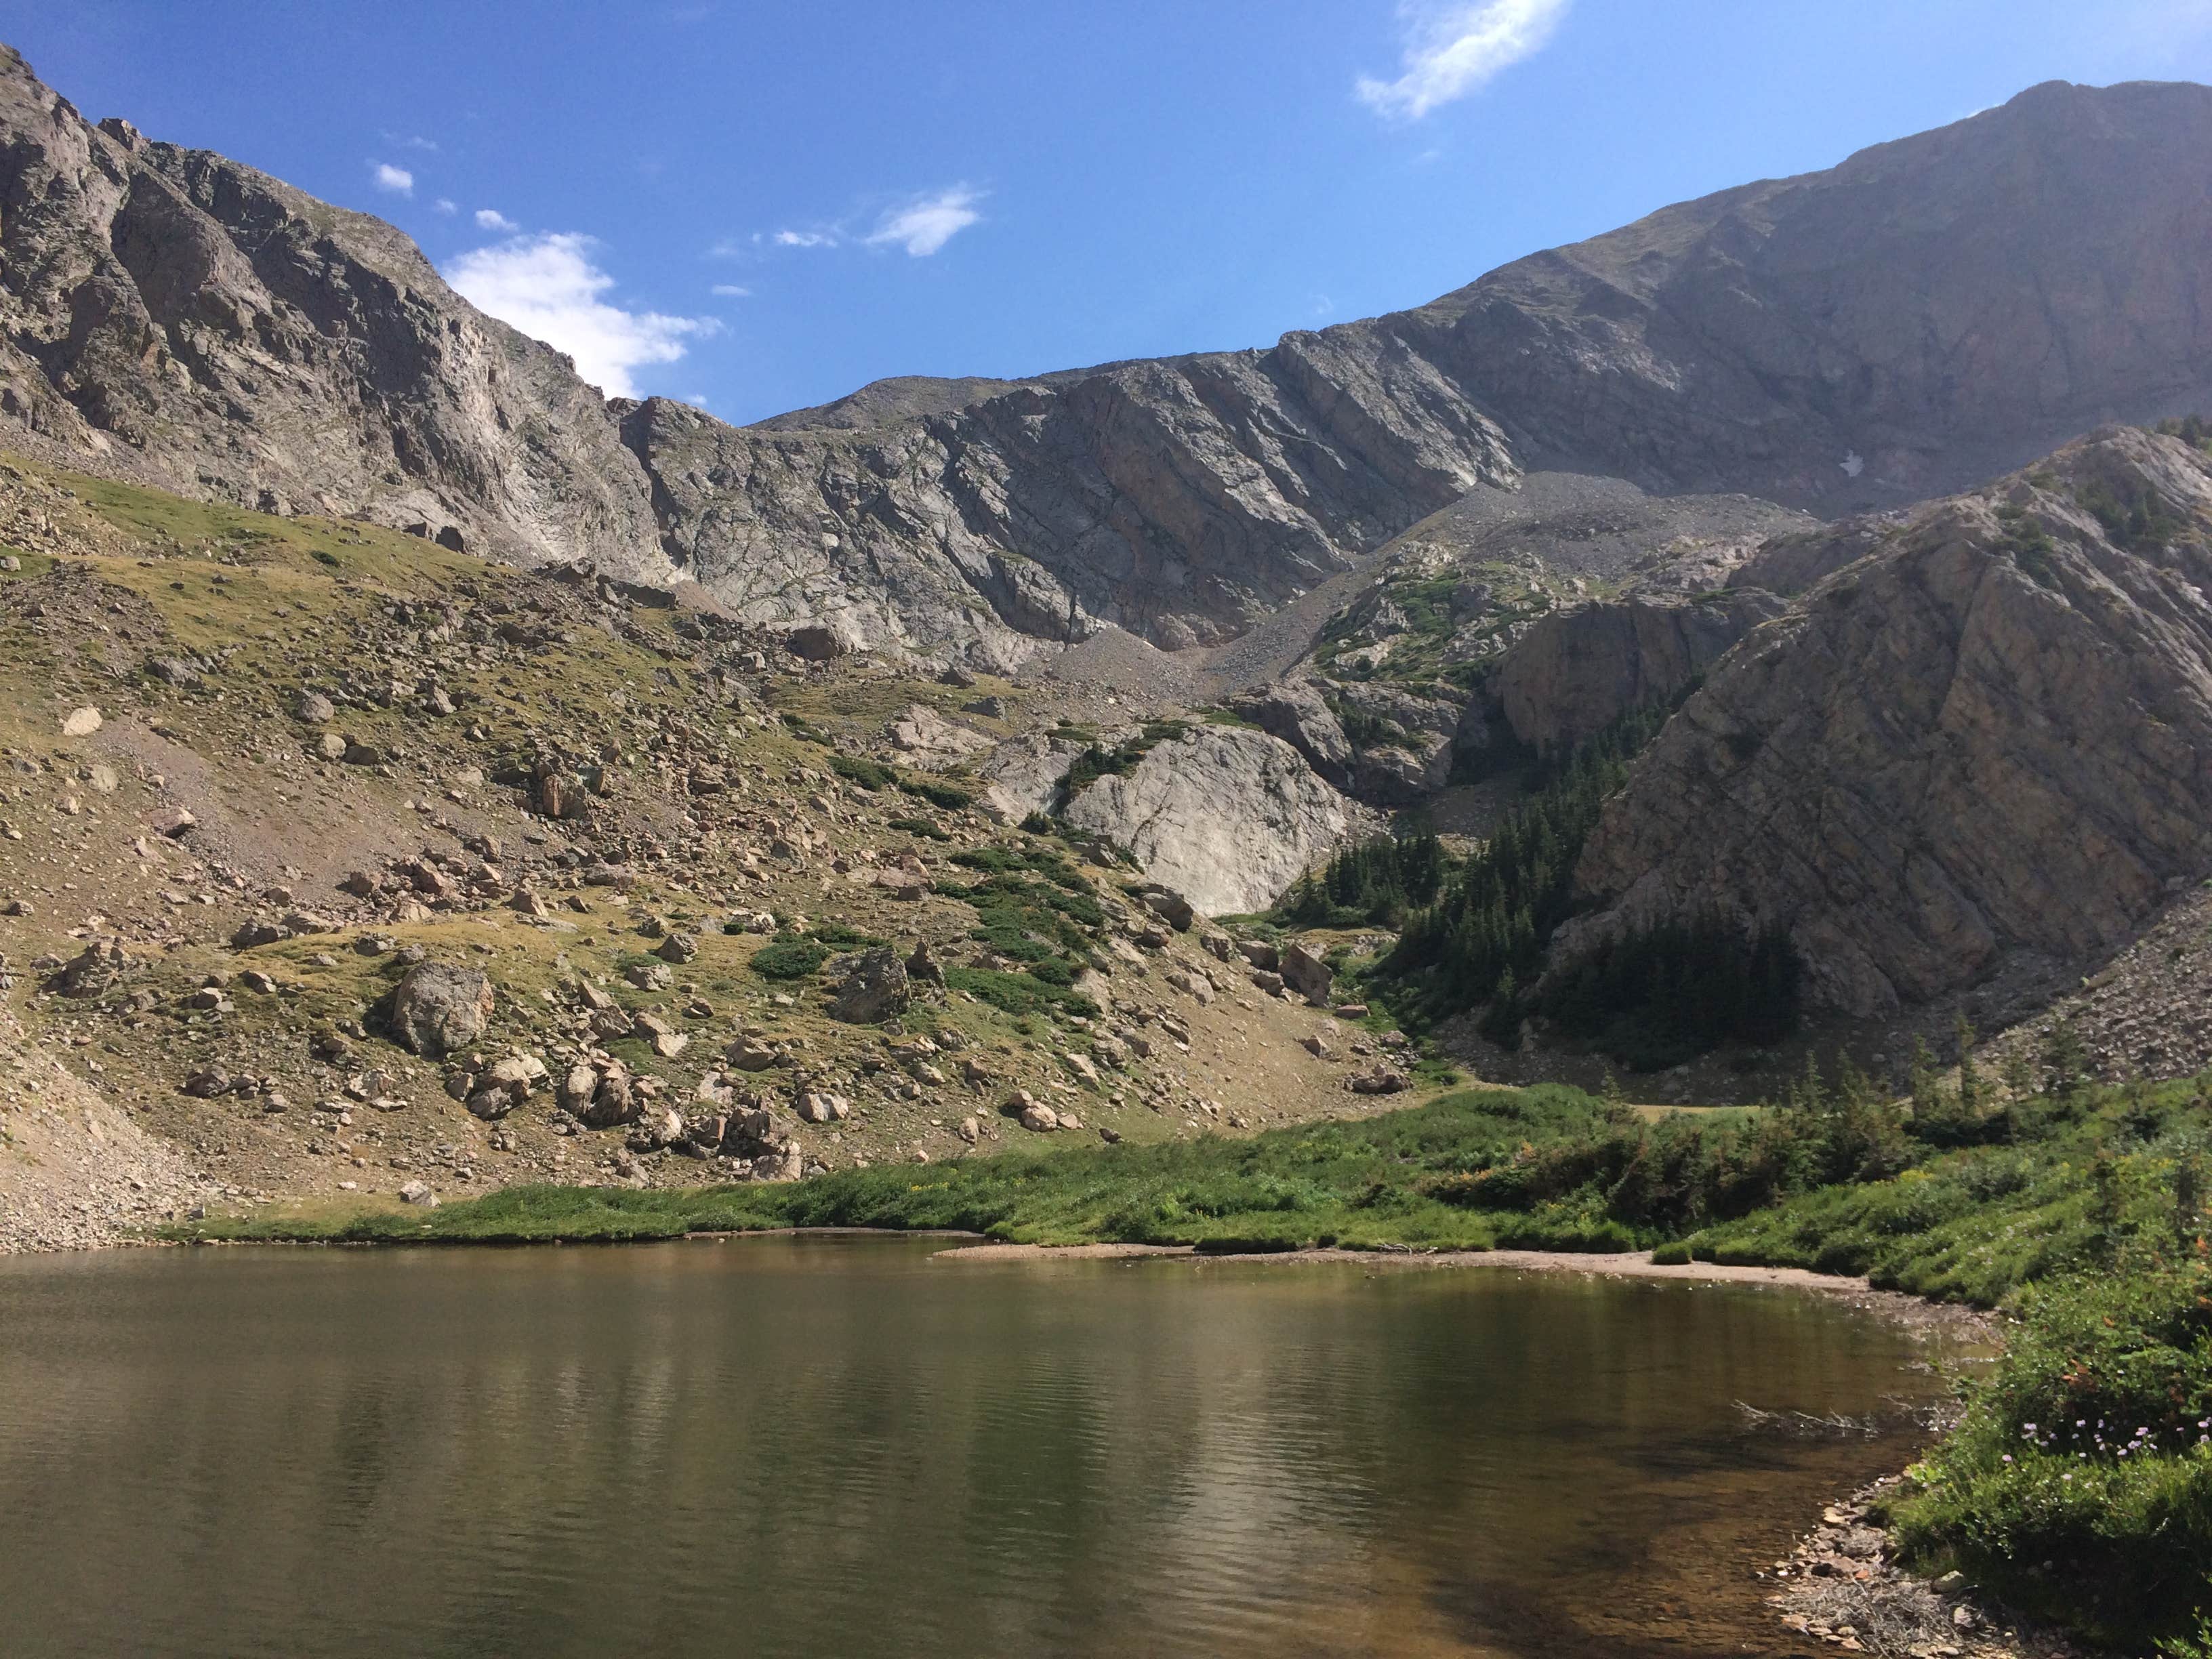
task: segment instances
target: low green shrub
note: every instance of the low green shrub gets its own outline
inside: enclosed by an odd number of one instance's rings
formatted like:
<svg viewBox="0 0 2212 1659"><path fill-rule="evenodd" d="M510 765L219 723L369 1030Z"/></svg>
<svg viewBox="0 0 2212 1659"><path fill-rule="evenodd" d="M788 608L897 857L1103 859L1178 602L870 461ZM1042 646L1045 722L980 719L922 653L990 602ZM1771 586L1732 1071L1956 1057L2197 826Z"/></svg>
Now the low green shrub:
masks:
<svg viewBox="0 0 2212 1659"><path fill-rule="evenodd" d="M779 935L754 953L750 964L755 972L771 980L793 981L810 976L832 956L831 949L817 939L801 935Z"/></svg>
<svg viewBox="0 0 2212 1659"><path fill-rule="evenodd" d="M898 775L895 769L874 760L842 755L832 755L829 763L834 772L864 790L871 792L898 783Z"/></svg>
<svg viewBox="0 0 2212 1659"><path fill-rule="evenodd" d="M927 778L904 777L896 780L897 787L904 793L945 811L957 811L971 805L975 798L971 792L939 780Z"/></svg>
<svg viewBox="0 0 2212 1659"><path fill-rule="evenodd" d="M2212 1608L2212 1271L2200 1260L2053 1280L2023 1291L2006 1350L1989 1382L1975 1392L1960 1426L1911 1472L1911 1489L1892 1510L1901 1543L1911 1559L1931 1570L1954 1565L2016 1605L2067 1622L2106 1643L2127 1647L2186 1636Z"/></svg>

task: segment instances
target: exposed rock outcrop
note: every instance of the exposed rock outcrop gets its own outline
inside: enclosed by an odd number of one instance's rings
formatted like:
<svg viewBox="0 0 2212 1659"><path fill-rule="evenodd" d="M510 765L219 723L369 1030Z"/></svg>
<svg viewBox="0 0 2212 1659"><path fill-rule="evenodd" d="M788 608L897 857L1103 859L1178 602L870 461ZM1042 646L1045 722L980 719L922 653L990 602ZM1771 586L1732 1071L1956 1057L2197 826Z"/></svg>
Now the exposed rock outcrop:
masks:
<svg viewBox="0 0 2212 1659"><path fill-rule="evenodd" d="M1664 730L1585 847L1576 878L1582 900L1604 908L1561 931L1553 960L1570 961L1592 937L1649 918L1712 911L1788 928L1807 965L1815 1000L1852 1014L1877 1015L1975 983L2023 954L2077 965L2110 957L2172 892L2212 872L2212 459L2184 441L2121 428L2069 447L2031 471L1920 512L1727 655Z"/></svg>
<svg viewBox="0 0 2212 1659"><path fill-rule="evenodd" d="M989 814L1005 823L1018 823L1031 813L1048 812L1057 804L1061 785L1076 757L1088 745L1082 740L1045 733L1028 733L1001 744L980 767L983 783L981 803Z"/></svg>
<svg viewBox="0 0 2212 1659"><path fill-rule="evenodd" d="M1618 602L1595 604L1546 617L1499 660L1490 686L1515 736L1545 757L1571 749L1627 713L1675 696L1753 628L1784 612L1786 602L1759 588L1746 586L1695 598L1640 593Z"/></svg>
<svg viewBox="0 0 2212 1659"><path fill-rule="evenodd" d="M885 732L892 746L911 764L928 769L952 764L994 747L991 739L951 720L927 704L912 703L889 724Z"/></svg>
<svg viewBox="0 0 2212 1659"><path fill-rule="evenodd" d="M1373 828L1375 817L1318 778L1291 745L1266 733L1237 728L1200 726L1152 747L1128 774L1099 778L1066 805L1067 821L1130 848L1150 878L1177 891L1203 915L1243 914L1265 909L1311 864L1324 858L1347 837Z"/></svg>

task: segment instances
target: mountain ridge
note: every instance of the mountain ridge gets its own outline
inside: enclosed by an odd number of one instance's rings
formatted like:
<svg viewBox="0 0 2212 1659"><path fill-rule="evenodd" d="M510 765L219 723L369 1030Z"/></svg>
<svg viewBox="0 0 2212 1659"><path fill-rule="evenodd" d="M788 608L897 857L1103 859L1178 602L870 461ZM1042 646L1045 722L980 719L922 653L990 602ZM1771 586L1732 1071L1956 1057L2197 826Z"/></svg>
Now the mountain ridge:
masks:
<svg viewBox="0 0 2212 1659"><path fill-rule="evenodd" d="M744 428L665 399L604 404L558 355L474 311L391 226L322 204L212 154L149 143L121 120L91 127L11 53L0 61L0 413L21 447L218 500L420 523L520 563L580 558L664 586L690 577L749 622L826 623L854 644L1002 668L1116 626L1171 649L1223 642L1469 490L1510 487L1534 466L1620 476L1653 491L1735 490L1832 514L1922 499L2020 464L2102 420L2179 413L2212 389L2212 332L2197 319L2212 231L2212 92L2187 83L2043 84L1960 124L1863 149L1835 167L1678 203L1604 235L1516 260L1422 306L1246 349L1115 363L1011 380L898 378Z"/></svg>

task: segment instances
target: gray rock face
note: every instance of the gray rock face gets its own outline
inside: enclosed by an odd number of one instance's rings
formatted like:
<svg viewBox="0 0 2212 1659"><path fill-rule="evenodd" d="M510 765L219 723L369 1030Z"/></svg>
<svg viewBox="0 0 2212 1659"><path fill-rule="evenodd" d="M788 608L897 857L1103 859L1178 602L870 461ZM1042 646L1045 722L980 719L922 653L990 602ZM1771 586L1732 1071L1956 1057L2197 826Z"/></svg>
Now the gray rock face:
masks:
<svg viewBox="0 0 2212 1659"><path fill-rule="evenodd" d="M735 429L659 398L627 410L623 434L658 481L672 554L742 617L764 623L803 614L835 615L857 640L925 652L961 651L982 665L1012 666L1044 641L1079 641L1109 621L1171 647L1227 638L1412 521L1480 484L1514 475L1501 434L1470 401L1395 342L1336 331L1287 337L1271 350L1217 354L1045 377L961 408L879 427Z"/></svg>
<svg viewBox="0 0 2212 1659"><path fill-rule="evenodd" d="M489 979L482 970L436 961L423 961L410 968L393 992L392 1018L392 1030L408 1048L425 1057L436 1058L465 1048L479 1040L488 1026L495 1002Z"/></svg>
<svg viewBox="0 0 2212 1659"><path fill-rule="evenodd" d="M331 207L250 168L210 153L149 143L120 121L95 128L36 79L17 53L0 47L0 442L183 493L271 511L365 514L386 526L465 526L466 545L524 563L582 556L650 580L673 580L655 528L649 482L620 440L601 400L559 353L477 312L453 294L411 242L382 221Z"/></svg>
<svg viewBox="0 0 2212 1659"><path fill-rule="evenodd" d="M1565 459L1659 489L1732 489L1833 514L1958 489L2031 459L2102 420L2179 414L2200 401L2212 368L2197 222L2175 204L2197 199L2212 170L2212 89L2188 83L2135 83L2100 89L2052 82L1962 122L1863 150L1828 171L1748 185L1658 211L1620 230L1511 264L1398 323L1398 334L1498 414L1527 467Z"/></svg>
<svg viewBox="0 0 2212 1659"><path fill-rule="evenodd" d="M1757 587L1742 587L1689 600L1669 595L1634 595L1620 602L1593 605L1545 617L1500 659L1490 685L1515 736L1547 757L1573 747L1626 713L1675 695L1755 626L1784 612L1785 601Z"/></svg>
<svg viewBox="0 0 2212 1659"><path fill-rule="evenodd" d="M1455 688L1441 685L1420 690L1401 685L1352 681L1331 688L1354 750L1351 793L1364 801L1388 808L1408 805L1446 785L1452 769L1452 738L1461 719L1465 699Z"/></svg>
<svg viewBox="0 0 2212 1659"><path fill-rule="evenodd" d="M1157 744L1128 774L1099 778L1066 807L1066 821L1128 847L1150 878L1177 891L1203 915L1241 914L1265 909L1310 866L1374 824L1375 817L1317 777L1291 745L1265 733L1238 728L1199 726L1182 738Z"/></svg>
<svg viewBox="0 0 2212 1659"><path fill-rule="evenodd" d="M1911 500L2021 461L2100 417L2176 412L2212 383L2212 346L2191 234L2171 207L2212 184L2212 93L2188 85L2084 88L2051 84L1956 125L1863 152L1829 172L1747 186L1671 208L1604 237L1516 262L1419 310L1285 339L1272 349L1109 366L1015 383L913 383L740 433L667 406L644 405L624 430L676 505L675 553L738 602L775 605L778 592L844 607L869 637L1002 659L1038 640L1082 638L1103 617L1170 647L1219 639L1476 483L1510 481L1517 464L1615 473L1656 489L1736 489L1830 512ZM2112 249L2127 248L2130 276L2116 307L2106 268ZM894 575L877 598L856 577L881 559ZM991 617L979 625L954 614L981 599Z"/></svg>
<svg viewBox="0 0 2212 1659"><path fill-rule="evenodd" d="M2085 963L2110 957L2177 885L2212 873L2212 461L2188 445L2130 428L2103 432L2006 481L1922 510L1723 658L1660 736L1586 845L1576 877L1579 899L1600 908L1557 936L1553 961L1569 962L1593 938L1657 916L1714 912L1790 930L1818 1002L1856 1015L1876 1015L1975 983L2016 958Z"/></svg>
<svg viewBox="0 0 2212 1659"><path fill-rule="evenodd" d="M1848 519L1802 533L1774 537L1760 546L1727 576L1727 586L1732 589L1759 589L1790 598L1801 594L1830 574L1877 549L1886 531L1895 528L1896 514L1884 514Z"/></svg>
<svg viewBox="0 0 2212 1659"><path fill-rule="evenodd" d="M1042 733L1028 733L1001 744L980 768L984 786L980 802L987 811L1004 823L1018 823L1031 813L1050 811L1057 802L1060 783L1085 743Z"/></svg>
<svg viewBox="0 0 2212 1659"><path fill-rule="evenodd" d="M1237 702L1237 713L1297 749L1318 775L1340 791L1351 786L1353 751L1339 720L1328 705L1321 689L1310 679L1296 677L1249 695Z"/></svg>

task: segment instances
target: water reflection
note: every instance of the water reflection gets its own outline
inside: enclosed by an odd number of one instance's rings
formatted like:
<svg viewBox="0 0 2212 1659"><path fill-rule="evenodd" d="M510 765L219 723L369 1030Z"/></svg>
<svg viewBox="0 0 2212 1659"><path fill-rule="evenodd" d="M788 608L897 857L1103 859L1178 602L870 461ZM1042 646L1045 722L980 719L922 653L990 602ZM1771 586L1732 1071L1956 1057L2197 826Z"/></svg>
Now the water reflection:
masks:
<svg viewBox="0 0 2212 1659"><path fill-rule="evenodd" d="M1749 1569L1824 1495L1905 1456L1903 1442L1799 1443L1747 1434L1731 1404L1858 1413L1887 1394L1929 1391L1907 1338L1843 1307L1783 1292L1455 1272L1079 1262L953 1267L927 1260L940 1242L817 1238L582 1250L161 1252L0 1265L0 1644L12 1655L1514 1655L1767 1650Z"/></svg>

